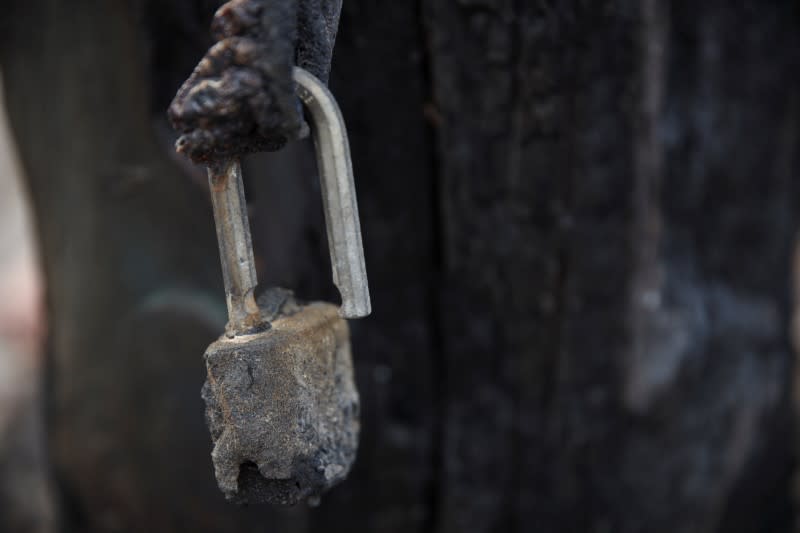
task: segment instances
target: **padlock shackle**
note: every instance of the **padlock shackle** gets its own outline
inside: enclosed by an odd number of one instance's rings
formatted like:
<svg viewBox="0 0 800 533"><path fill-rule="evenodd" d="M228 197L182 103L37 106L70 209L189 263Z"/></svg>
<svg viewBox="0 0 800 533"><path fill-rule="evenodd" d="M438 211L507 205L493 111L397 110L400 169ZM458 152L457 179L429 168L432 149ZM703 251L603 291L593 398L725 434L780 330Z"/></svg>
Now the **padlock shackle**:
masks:
<svg viewBox="0 0 800 533"><path fill-rule="evenodd" d="M338 313L345 318L357 318L369 315L371 308L350 153L344 121L336 101L324 84L305 70L295 67L294 72L298 96L305 106L310 121L317 158L334 283L340 292L342 303ZM237 158L208 166L208 175L220 253L229 319L225 333L231 337L252 332L260 326L261 318L254 296L257 280L240 163Z"/></svg>
<svg viewBox="0 0 800 533"><path fill-rule="evenodd" d="M253 254L252 244L240 163L237 158L207 167L220 256L229 318L225 333L230 337L249 332L260 325L260 313L254 297L254 292L257 285L257 277Z"/></svg>
<svg viewBox="0 0 800 533"><path fill-rule="evenodd" d="M358 210L348 138L342 114L334 97L322 82L305 70L295 66L293 73L298 96L305 106L312 130L322 191L323 204L334 283L340 292L342 303L339 313L343 318L354 318L365 317L371 313L371 304L363 249Z"/></svg>

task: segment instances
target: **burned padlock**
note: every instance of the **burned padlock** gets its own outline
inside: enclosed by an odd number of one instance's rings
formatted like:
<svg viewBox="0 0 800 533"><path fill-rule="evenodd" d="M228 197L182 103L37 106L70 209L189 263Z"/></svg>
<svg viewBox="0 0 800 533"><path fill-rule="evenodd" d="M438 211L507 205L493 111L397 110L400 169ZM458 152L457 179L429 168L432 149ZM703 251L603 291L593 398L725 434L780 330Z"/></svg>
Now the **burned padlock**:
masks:
<svg viewBox="0 0 800 533"><path fill-rule="evenodd" d="M338 106L325 86L305 70L296 68L294 72L298 95L308 111L316 149L334 281L342 296L341 309L328 303L299 304L288 290L270 289L256 301L253 294L257 283L239 162L234 160L208 169L229 315L225 333L205 353L207 376L202 395L206 403L206 416L213 442L212 457L217 483L228 499L243 503L267 502L290 505L304 499L313 499L346 477L355 458L359 429L359 400L354 381L347 318L363 317L371 312L347 136Z"/></svg>

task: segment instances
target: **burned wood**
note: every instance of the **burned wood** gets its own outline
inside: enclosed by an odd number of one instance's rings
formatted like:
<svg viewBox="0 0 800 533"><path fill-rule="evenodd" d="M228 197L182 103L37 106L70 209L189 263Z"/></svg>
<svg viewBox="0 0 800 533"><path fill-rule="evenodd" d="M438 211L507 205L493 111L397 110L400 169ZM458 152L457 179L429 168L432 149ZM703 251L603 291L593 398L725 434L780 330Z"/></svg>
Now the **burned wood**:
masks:
<svg viewBox="0 0 800 533"><path fill-rule="evenodd" d="M294 93L292 69L295 62L322 79L327 78L340 5L338 0L321 3L317 0L297 3L293 0L231 0L217 11L211 25L212 36L217 42L209 50L177 93L168 111L170 120L180 135L176 143L176 149L198 163L224 160L254 152L280 149L288 140L304 136L307 129L303 121L301 108Z"/></svg>

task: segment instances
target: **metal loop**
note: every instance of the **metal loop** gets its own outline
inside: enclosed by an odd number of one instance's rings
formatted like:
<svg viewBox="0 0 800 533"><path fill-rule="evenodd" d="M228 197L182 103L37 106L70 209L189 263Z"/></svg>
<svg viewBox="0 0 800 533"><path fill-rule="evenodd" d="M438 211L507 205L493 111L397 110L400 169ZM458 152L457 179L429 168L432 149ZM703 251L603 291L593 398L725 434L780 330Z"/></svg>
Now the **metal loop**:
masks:
<svg viewBox="0 0 800 533"><path fill-rule="evenodd" d="M323 198L323 203L334 282L341 295L342 303L338 313L345 318L357 318L369 315L371 308L350 153L344 122L336 101L326 87L315 77L303 69L295 68L294 73L298 95L308 111L316 151ZM253 294L257 284L250 231L239 160L234 159L208 167L208 172L225 288L229 319L226 331L229 336L251 333L259 328L261 316Z"/></svg>
<svg viewBox="0 0 800 533"><path fill-rule="evenodd" d="M342 300L340 315L346 318L365 317L371 313L371 304L363 250L358 209L347 133L340 110L332 94L322 82L305 70L294 67L294 78L297 84L297 93L310 116L320 178L328 240L334 282L339 290Z"/></svg>

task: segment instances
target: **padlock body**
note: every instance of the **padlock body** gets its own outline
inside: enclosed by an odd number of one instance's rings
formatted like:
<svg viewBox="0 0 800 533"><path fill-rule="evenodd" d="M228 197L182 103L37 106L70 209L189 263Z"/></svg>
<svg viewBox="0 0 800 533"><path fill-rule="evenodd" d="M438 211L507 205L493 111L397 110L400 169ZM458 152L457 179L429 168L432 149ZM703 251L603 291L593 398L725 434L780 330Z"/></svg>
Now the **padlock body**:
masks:
<svg viewBox="0 0 800 533"><path fill-rule="evenodd" d="M207 380L203 388L207 419L213 442L212 458L218 484L228 499L242 503L267 502L288 505L317 496L346 477L355 459L359 429L359 400L354 381L348 325L338 314L337 306L325 303L313 303L294 308L294 313L273 318L270 329L261 333L220 339L210 345L205 354Z"/></svg>

